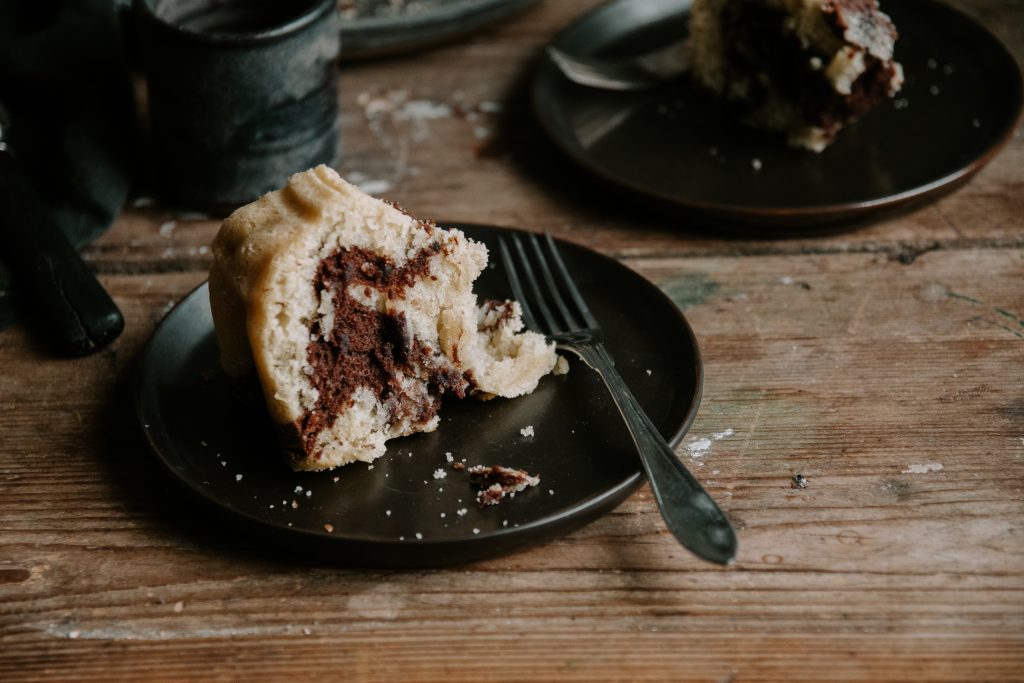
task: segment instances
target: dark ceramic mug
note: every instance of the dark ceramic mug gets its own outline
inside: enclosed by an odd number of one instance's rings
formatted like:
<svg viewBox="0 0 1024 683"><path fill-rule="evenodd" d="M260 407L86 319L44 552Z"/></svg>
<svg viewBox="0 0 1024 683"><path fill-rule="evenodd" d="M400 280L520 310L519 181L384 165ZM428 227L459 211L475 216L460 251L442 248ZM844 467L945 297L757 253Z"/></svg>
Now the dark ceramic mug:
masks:
<svg viewBox="0 0 1024 683"><path fill-rule="evenodd" d="M222 213L238 207L283 184L288 175L322 163L336 166L339 150L337 95L335 64L340 45L336 0L134 0L137 30L147 84L149 116L156 178L165 197L176 204Z"/></svg>

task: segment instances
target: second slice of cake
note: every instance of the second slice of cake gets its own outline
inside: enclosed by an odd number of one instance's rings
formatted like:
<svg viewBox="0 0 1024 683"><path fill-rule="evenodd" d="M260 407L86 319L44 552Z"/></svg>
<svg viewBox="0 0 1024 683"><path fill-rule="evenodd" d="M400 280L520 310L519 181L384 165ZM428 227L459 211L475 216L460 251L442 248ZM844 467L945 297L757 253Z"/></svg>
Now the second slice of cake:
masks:
<svg viewBox="0 0 1024 683"><path fill-rule="evenodd" d="M236 378L255 372L293 468L318 471L356 461L369 462L384 453L386 439L436 429L443 394L513 397L530 392L556 364L555 348L537 333L523 332L518 303L505 301L478 302L471 285L487 264L487 248L456 230L442 230L430 222L416 220L392 205L364 194L324 166L293 176L286 187L234 212L224 223L213 244L215 262L210 274L211 304L225 373Z"/></svg>
<svg viewBox="0 0 1024 683"><path fill-rule="evenodd" d="M784 133L792 145L818 151L826 149L839 131L900 90L903 80L902 68L892 57L898 33L889 17L881 11L876 0L694 0L691 11L691 68L697 81L740 108L743 119L752 125Z"/></svg>

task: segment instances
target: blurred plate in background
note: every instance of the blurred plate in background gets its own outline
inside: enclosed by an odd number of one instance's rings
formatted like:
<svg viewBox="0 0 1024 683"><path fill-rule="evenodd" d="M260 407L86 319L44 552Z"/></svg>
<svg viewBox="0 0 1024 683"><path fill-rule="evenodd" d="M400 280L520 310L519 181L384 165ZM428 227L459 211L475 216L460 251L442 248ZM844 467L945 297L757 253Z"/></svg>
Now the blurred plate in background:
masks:
<svg viewBox="0 0 1024 683"><path fill-rule="evenodd" d="M930 198L954 188L983 167L1012 136L1023 103L1021 74L1012 55L990 32L965 14L933 0L886 0L881 4L900 30L895 53L907 76L900 93L842 132L831 146L819 154L790 147L776 135L744 126L714 96L684 78L647 91L616 92L588 88L569 81L550 60L544 60L532 86L535 111L552 140L575 161L599 177L658 207L702 213L715 219L716 228L735 224L756 227L761 236L777 236L864 217L876 211ZM689 1L614 0L584 15L556 37L552 44L569 54L613 59L649 51L688 34Z"/></svg>
<svg viewBox="0 0 1024 683"><path fill-rule="evenodd" d="M537 0L339 0L338 4L342 19L342 59L356 59L394 54L414 50L459 37L502 19L537 2Z"/></svg>

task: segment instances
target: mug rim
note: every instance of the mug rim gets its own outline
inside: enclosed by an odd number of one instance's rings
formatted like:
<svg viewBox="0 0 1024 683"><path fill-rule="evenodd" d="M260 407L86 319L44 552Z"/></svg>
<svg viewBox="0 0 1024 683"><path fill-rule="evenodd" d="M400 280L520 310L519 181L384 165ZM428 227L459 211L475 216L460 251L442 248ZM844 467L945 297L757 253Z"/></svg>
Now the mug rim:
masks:
<svg viewBox="0 0 1024 683"><path fill-rule="evenodd" d="M272 27L255 31L236 33L223 33L199 31L168 21L157 14L153 6L157 0L133 0L134 10L146 19L159 27L176 35L186 37L203 42L219 45L246 45L283 39L297 33L320 20L331 11L337 11L337 0L314 0L307 10L283 23Z"/></svg>

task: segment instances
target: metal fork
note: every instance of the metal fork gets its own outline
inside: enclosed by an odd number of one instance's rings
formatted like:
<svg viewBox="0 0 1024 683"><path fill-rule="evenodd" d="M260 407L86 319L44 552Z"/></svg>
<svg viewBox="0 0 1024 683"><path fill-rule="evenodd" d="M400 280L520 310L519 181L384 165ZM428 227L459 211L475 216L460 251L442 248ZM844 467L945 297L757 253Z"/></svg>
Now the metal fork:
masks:
<svg viewBox="0 0 1024 683"><path fill-rule="evenodd" d="M607 90L641 90L653 87L679 76L687 71L689 67L687 40L683 39L641 55L624 59L611 60L570 54L553 46L547 46L547 54L567 78L581 85Z"/></svg>
<svg viewBox="0 0 1024 683"><path fill-rule="evenodd" d="M514 296L521 304L524 320L529 328L545 333L558 349L576 354L602 378L625 421L635 443L655 499L668 528L682 545L700 557L721 564L731 564L735 558L737 542L733 528L724 514L704 489L682 464L638 403L614 366L614 362L604 347L598 322L592 315L562 259L552 237L547 233L542 241L533 234L523 240L517 235L499 239L499 250Z"/></svg>

